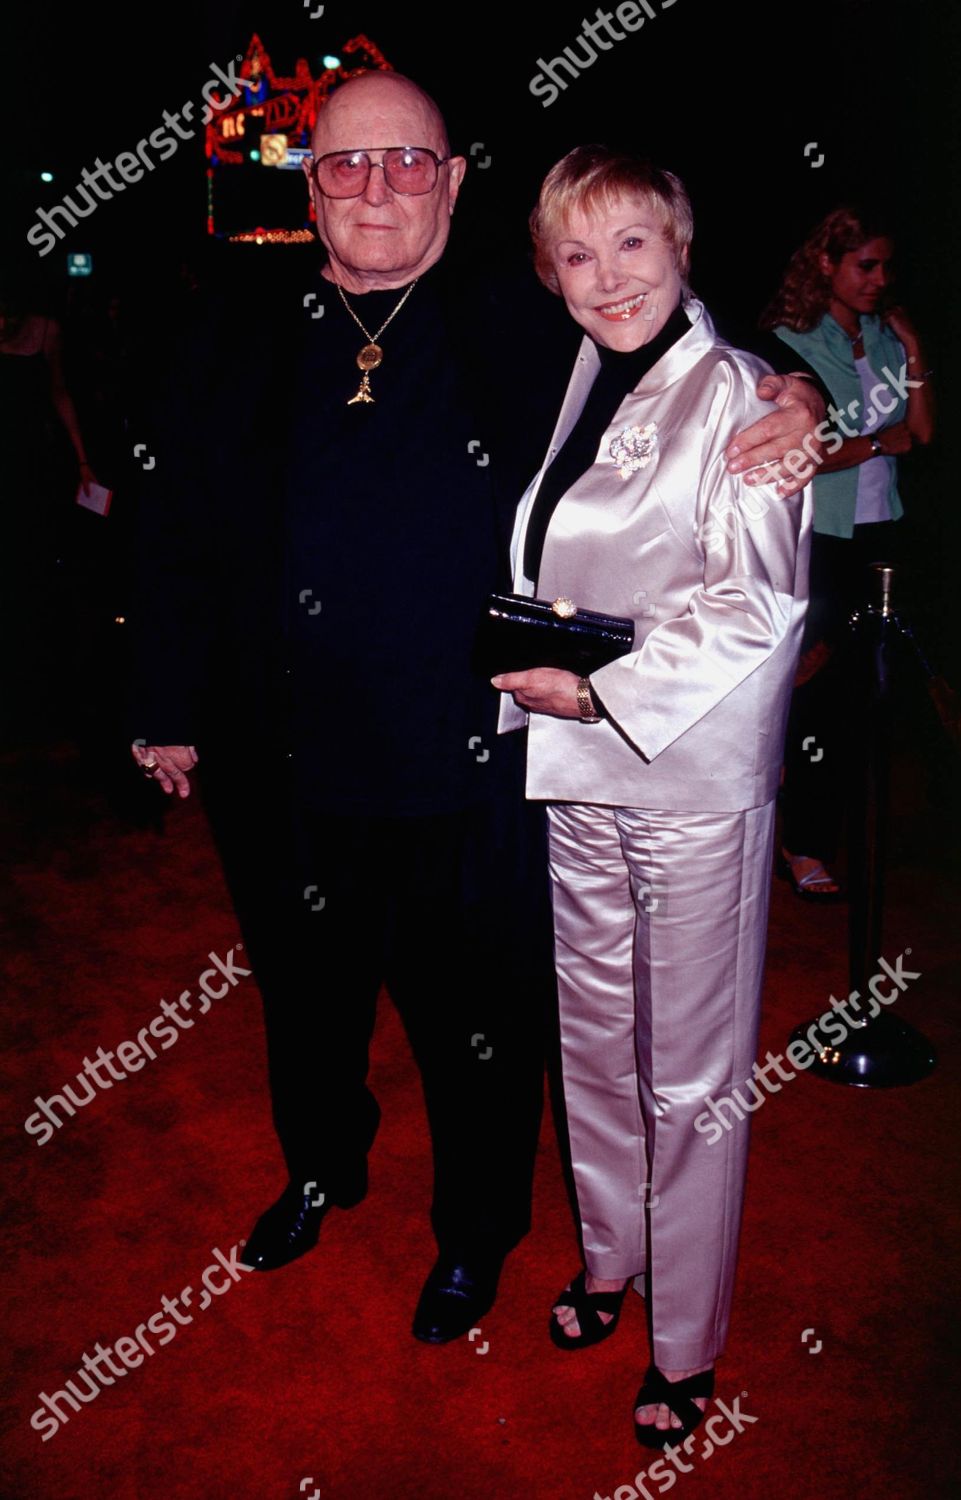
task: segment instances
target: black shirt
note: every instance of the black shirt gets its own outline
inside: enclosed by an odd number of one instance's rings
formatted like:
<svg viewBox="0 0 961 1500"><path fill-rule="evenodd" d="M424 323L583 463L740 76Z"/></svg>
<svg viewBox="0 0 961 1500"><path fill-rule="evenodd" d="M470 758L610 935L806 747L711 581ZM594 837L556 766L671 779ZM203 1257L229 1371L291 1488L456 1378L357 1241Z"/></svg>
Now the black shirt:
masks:
<svg viewBox="0 0 961 1500"><path fill-rule="evenodd" d="M595 463L600 442L622 400L672 345L691 328L690 322L679 303L664 325L654 337L635 350L624 352L608 348L593 341L600 357L600 366L579 418L542 479L529 521L525 539L524 574L536 583L547 529L554 511L562 496Z"/></svg>
<svg viewBox="0 0 961 1500"><path fill-rule="evenodd" d="M287 634L291 668L293 744L303 748L304 796L327 812L425 816L457 810L482 793L485 747L492 745L497 694L470 666L480 604L497 581L498 561L491 483L457 330L471 312L450 307L445 284L434 268L423 276L379 340L384 363L369 374L373 404L347 404L362 380L355 356L368 340L346 312L334 285L322 282L325 313L309 330L300 368L290 373L293 396L285 533ZM370 333L375 334L404 293L402 288L347 297Z"/></svg>

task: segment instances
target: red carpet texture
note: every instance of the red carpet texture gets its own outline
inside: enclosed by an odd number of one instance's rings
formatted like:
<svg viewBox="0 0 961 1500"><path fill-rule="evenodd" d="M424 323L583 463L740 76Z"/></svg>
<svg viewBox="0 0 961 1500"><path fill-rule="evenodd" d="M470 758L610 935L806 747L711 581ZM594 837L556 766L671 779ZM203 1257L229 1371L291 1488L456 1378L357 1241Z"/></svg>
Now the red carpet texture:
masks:
<svg viewBox="0 0 961 1500"><path fill-rule="evenodd" d="M928 806L911 765L899 771L883 957L917 972L894 1006L938 1047L938 1070L918 1086L887 1091L840 1088L802 1074L757 1108L731 1343L717 1373L725 1417L679 1466L661 1465L632 1438L631 1402L648 1357L642 1302L631 1293L617 1335L603 1346L566 1357L547 1338L549 1305L579 1262L550 1114L542 1131L533 1231L507 1263L498 1302L472 1338L434 1349L411 1339L411 1315L434 1250L427 1219L430 1162L417 1075L390 1000L383 996L374 1050L372 1084L384 1110L365 1203L327 1218L317 1250L281 1272L259 1276L235 1270L236 1249L285 1180L269 1117L260 1009L201 808L194 798L154 826L130 818L92 786L80 761L67 750L10 758L5 768L12 809L3 841L12 865L6 969L5 1145L10 1192L2 1255L9 1303L2 1500L402 1500L588 1500L660 1495L848 1500L853 1493L902 1500L959 1492L951 1390L956 1386L958 1037L956 943L959 877L943 815ZM846 909L805 906L779 883L774 895L761 1051L783 1052L790 1030L846 991ZM100 1048L114 1059L81 1084L76 1076Z"/></svg>

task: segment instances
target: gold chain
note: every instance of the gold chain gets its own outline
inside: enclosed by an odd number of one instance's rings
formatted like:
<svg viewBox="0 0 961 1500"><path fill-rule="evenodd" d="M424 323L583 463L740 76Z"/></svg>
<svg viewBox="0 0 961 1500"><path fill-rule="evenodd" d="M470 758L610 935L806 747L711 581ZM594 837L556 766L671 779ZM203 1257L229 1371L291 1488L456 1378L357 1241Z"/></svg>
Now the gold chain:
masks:
<svg viewBox="0 0 961 1500"><path fill-rule="evenodd" d="M371 335L355 312L350 306L343 290L338 282L337 289L346 310L368 340L358 353L356 359L357 366L362 372L362 378L356 394L348 400L347 404L371 404L375 401L370 389L369 372L378 368L383 361L383 351L377 340L392 320L397 315L412 292L419 278L415 278L388 317L374 335Z"/></svg>
<svg viewBox="0 0 961 1500"><path fill-rule="evenodd" d="M337 289L345 308L370 343L374 344L392 320L399 312L416 285L419 278L415 279L406 290L396 306L375 334L371 335L354 310L350 307L342 287L337 283Z"/></svg>

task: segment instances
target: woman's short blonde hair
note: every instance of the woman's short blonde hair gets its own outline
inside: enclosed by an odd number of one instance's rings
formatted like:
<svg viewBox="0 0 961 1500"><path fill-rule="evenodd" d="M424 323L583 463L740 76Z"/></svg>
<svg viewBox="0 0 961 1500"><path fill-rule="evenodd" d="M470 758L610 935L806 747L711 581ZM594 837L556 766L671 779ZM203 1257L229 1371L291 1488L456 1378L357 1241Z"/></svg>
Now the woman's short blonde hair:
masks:
<svg viewBox="0 0 961 1500"><path fill-rule="evenodd" d="M684 297L691 295L687 282L693 226L693 216L689 197L681 180L671 172L657 168L646 159L598 145L576 146L548 172L529 222L534 247L535 269L543 284L557 294L560 290L552 258L553 247L563 236L573 214L609 206L624 195L644 198L658 210L663 235L673 249L676 267L684 283Z"/></svg>

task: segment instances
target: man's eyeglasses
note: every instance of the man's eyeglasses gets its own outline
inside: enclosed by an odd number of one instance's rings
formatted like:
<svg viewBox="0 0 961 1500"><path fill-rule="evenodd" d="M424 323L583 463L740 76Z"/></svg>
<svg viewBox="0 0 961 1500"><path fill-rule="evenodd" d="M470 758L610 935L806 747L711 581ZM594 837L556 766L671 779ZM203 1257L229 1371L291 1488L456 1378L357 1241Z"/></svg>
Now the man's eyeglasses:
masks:
<svg viewBox="0 0 961 1500"><path fill-rule="evenodd" d="M324 195L333 198L349 198L361 195L366 190L372 167L381 167L388 187L396 193L403 195L418 195L430 192L436 184L439 167L452 158L440 158L428 148L403 146L327 153L312 160L311 171L316 185ZM371 162L370 151L382 151L382 161Z"/></svg>

